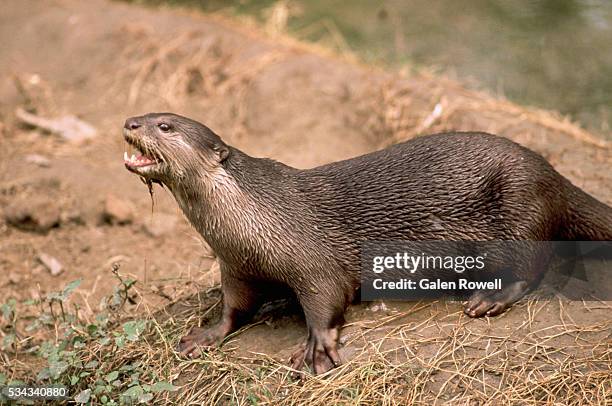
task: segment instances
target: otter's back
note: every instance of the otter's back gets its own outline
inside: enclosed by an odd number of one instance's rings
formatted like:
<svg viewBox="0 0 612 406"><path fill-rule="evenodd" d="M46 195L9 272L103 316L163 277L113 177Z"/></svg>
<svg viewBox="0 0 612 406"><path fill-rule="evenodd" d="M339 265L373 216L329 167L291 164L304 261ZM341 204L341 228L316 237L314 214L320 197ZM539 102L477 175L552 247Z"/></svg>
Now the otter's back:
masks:
<svg viewBox="0 0 612 406"><path fill-rule="evenodd" d="M563 178L539 155L507 139L483 133L445 133L417 138L373 153L299 172L296 176L298 187L305 195L317 214L322 227L341 228L349 235L357 240L370 239L528 239L539 238L514 225L528 220L535 224L550 220L552 213L564 211L564 207L552 208L549 204L538 206L537 201L547 202L554 201L550 195L563 193ZM547 224L548 230L535 230L541 234L553 232L557 224ZM561 205L563 199L556 199Z"/></svg>

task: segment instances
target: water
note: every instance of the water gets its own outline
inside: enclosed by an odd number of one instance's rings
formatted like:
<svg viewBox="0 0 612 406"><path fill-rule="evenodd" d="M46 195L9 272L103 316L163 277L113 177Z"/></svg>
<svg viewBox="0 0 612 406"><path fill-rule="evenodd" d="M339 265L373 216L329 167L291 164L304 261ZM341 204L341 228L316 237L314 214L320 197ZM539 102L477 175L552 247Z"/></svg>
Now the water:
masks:
<svg viewBox="0 0 612 406"><path fill-rule="evenodd" d="M344 1L336 0L293 0L281 3L273 0L166 0L165 2L194 5L209 11L225 10L237 14L248 14L263 22L267 21L275 4L285 4L290 15L286 28L289 33L301 39L318 42L343 50L349 49L368 62L411 69L430 68L456 76L474 87L484 88L522 104L557 110L577 120L590 129L609 137L612 118L612 0L389 0L382 2L363 0Z"/></svg>

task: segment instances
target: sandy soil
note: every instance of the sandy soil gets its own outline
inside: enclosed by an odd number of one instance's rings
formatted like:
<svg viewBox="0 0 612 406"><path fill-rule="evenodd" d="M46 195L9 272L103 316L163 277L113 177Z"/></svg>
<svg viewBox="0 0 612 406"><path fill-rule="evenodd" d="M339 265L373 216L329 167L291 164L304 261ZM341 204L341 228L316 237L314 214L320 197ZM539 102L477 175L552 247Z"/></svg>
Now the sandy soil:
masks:
<svg viewBox="0 0 612 406"><path fill-rule="evenodd" d="M6 0L0 18L0 212L0 303L11 296L21 300L62 287L68 280L84 279L77 293L93 314L101 297L109 293L111 263L121 263L121 272L137 278L142 300L133 311L161 306L219 283L211 253L182 216L169 194L156 186L153 213L147 187L123 168L121 128L127 116L154 111L173 111L204 122L228 142L255 156L266 156L303 168L358 155L419 134L447 129L484 130L505 135L541 153L569 179L603 201L612 204L612 150L610 146L553 113L530 110L465 89L455 82L425 74L407 77L375 70L282 38L267 38L255 30L222 20L181 11L150 9L98 0L83 2L68 0ZM466 320L458 303L434 303L412 312L414 303L391 304L385 313L393 322L373 329L381 315L364 304L350 309L344 354L348 357L367 345L367 338L351 340L353 330L366 330L381 338L398 326L412 326L417 337L437 337L458 323L471 332L528 337L537 329L557 326L565 315L579 325L610 322L610 307L605 303L584 310L583 303L554 301L545 306L526 301L501 317L489 320ZM254 327L235 339L242 351L254 351L284 360L304 336L304 323L298 316L284 317L280 313L272 322ZM19 106L46 117L74 114L98 128L98 137L81 145L64 141L59 137L21 124L14 114ZM26 231L8 224L7 215L16 208L57 219L47 231ZM104 222L104 203L110 194L132 208L133 218L122 225ZM38 262L39 253L49 254L61 262L65 271L54 277ZM424 359L436 352L435 340L428 346L413 348L403 356ZM547 344L562 347L576 338L562 335ZM432 380L431 391L441 390L444 373ZM485 340L475 339L474 356L486 346ZM586 338L595 341L610 339L598 333ZM48 159L48 163L31 158L32 153ZM162 227L150 232L161 216ZM385 345L394 346L392 338Z"/></svg>

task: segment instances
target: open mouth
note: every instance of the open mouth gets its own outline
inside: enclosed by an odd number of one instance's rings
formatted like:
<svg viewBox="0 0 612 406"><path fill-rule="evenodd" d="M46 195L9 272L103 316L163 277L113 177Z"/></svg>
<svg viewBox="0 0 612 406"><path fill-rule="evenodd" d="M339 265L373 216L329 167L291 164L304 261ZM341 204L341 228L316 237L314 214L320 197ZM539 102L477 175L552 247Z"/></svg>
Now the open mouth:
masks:
<svg viewBox="0 0 612 406"><path fill-rule="evenodd" d="M126 150L124 153L124 164L131 168L137 168L156 165L160 162L143 154L139 155L132 154L129 157Z"/></svg>
<svg viewBox="0 0 612 406"><path fill-rule="evenodd" d="M158 166L162 161L159 157L138 144L137 140L126 136L125 139L127 143L126 150L124 153L124 164L128 170L131 170L136 172L142 170ZM137 153L133 153L135 149Z"/></svg>

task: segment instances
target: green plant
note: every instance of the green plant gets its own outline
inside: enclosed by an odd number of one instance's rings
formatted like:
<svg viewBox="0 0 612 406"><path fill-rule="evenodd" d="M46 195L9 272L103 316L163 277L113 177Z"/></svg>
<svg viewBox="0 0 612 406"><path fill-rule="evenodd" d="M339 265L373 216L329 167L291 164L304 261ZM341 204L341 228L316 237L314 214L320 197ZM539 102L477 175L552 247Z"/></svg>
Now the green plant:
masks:
<svg viewBox="0 0 612 406"><path fill-rule="evenodd" d="M5 334L1 344L3 350L21 356L28 355L44 366L26 382L8 378L8 374L0 373L0 385L33 384L59 384L68 386L74 401L79 404L98 404L111 405L149 402L156 394L176 390L171 383L149 370L139 360L117 355L137 345L150 330L151 320L129 318L124 310L126 303L136 304L137 295L132 291L137 281L119 275L119 264L113 264L111 273L118 282L112 294L103 298L100 304L101 311L87 321L80 313L80 307L70 298L81 283L80 279L69 283L60 291L52 292L41 298L21 302L11 299L0 306ZM18 326L25 326L21 335Z"/></svg>

